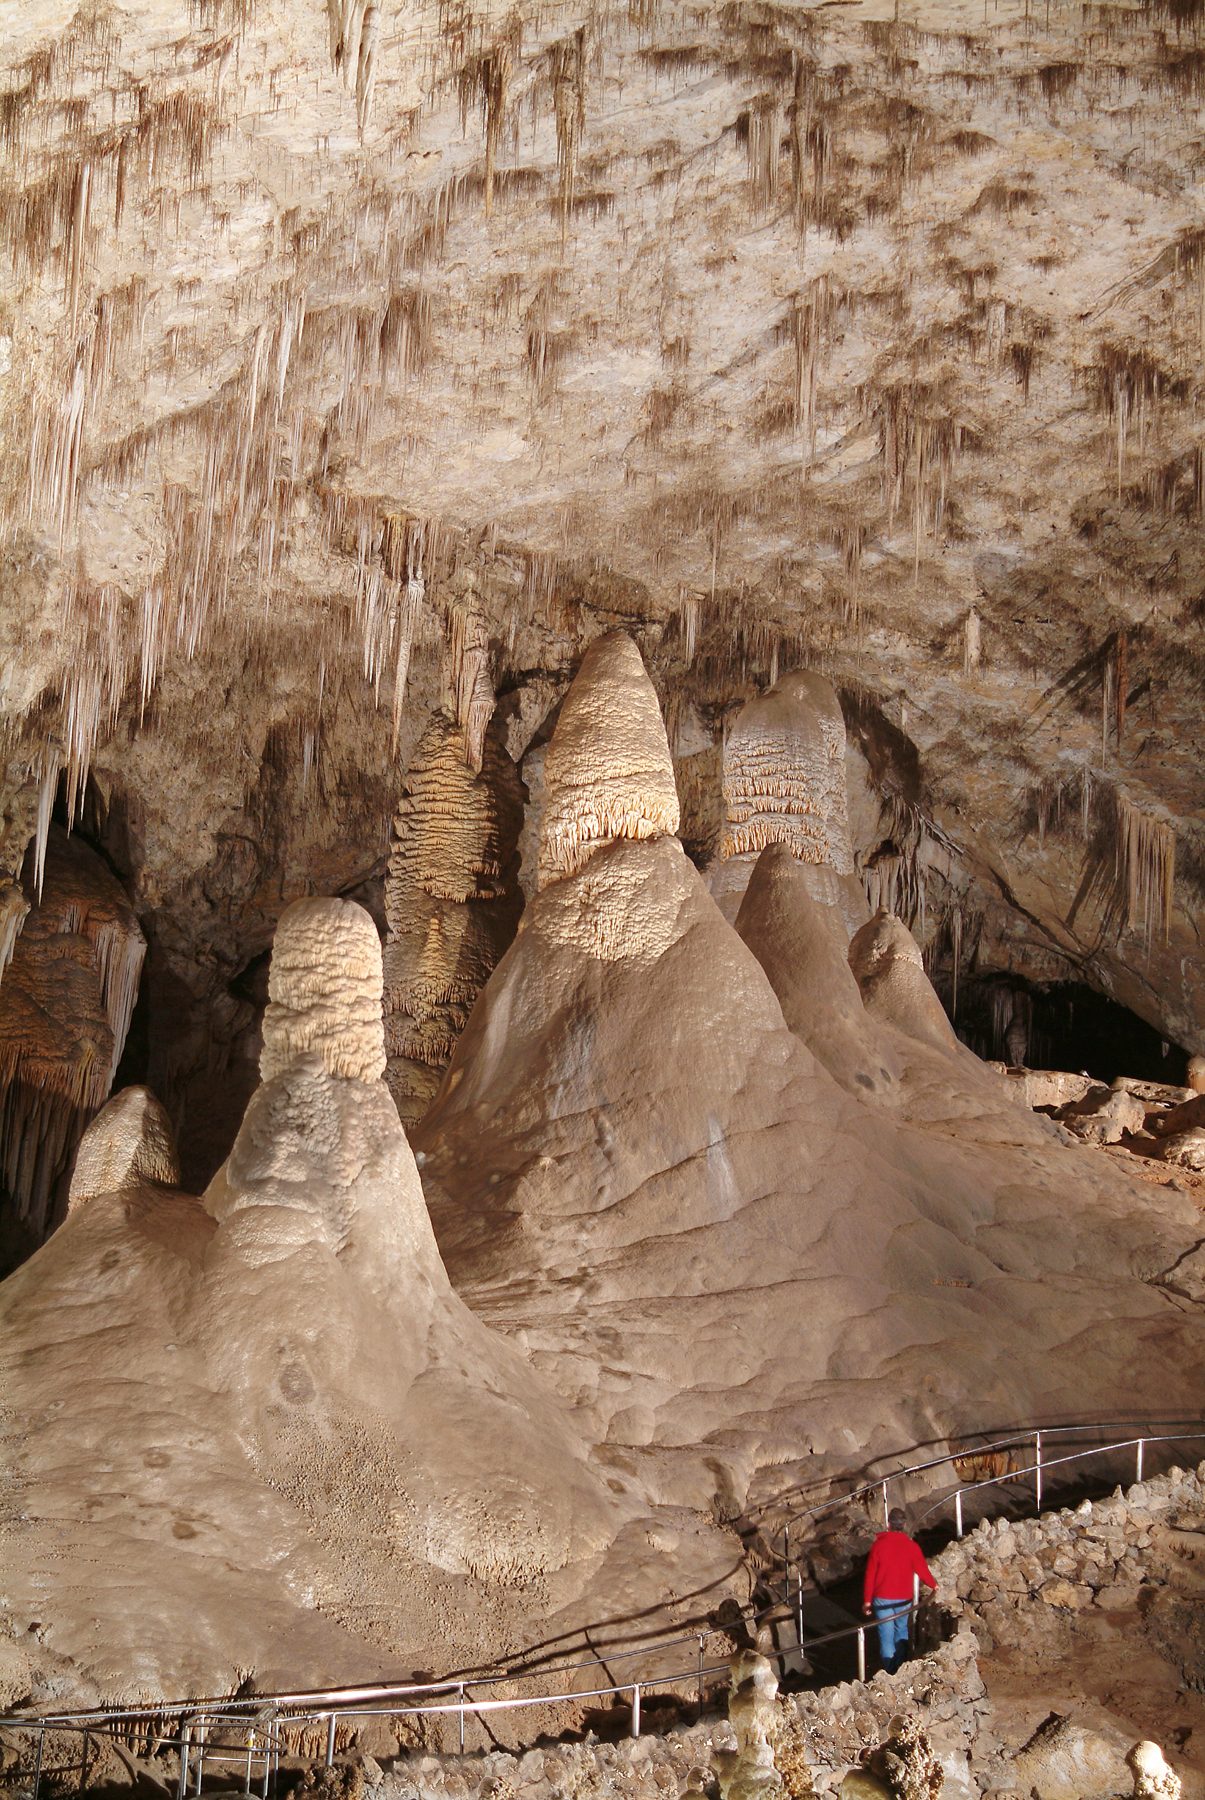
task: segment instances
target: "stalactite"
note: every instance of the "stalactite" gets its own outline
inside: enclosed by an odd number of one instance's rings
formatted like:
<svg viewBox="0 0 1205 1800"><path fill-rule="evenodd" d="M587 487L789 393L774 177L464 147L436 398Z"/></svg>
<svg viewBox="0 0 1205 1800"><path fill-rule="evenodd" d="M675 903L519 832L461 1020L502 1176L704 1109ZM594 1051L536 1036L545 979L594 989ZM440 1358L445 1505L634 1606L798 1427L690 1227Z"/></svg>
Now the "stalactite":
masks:
<svg viewBox="0 0 1205 1800"><path fill-rule="evenodd" d="M1113 659L1107 655L1102 664L1101 729L1101 755L1103 760L1107 752L1108 731L1115 718L1115 685L1116 671Z"/></svg>
<svg viewBox="0 0 1205 1800"><path fill-rule="evenodd" d="M581 142L585 126L586 63L584 28L580 28L570 36L554 44L551 50L551 74L560 184L560 216L562 249L567 242L568 224L572 212Z"/></svg>
<svg viewBox="0 0 1205 1800"><path fill-rule="evenodd" d="M41 766L34 846L33 871L33 883L36 896L40 903L44 884L45 864L49 834L61 763L59 745L51 743L44 746L41 753Z"/></svg>
<svg viewBox="0 0 1205 1800"><path fill-rule="evenodd" d="M356 82L357 124L362 136L369 120L375 88L376 55L379 31L379 9L373 0L366 0L356 62Z"/></svg>
<svg viewBox="0 0 1205 1800"><path fill-rule="evenodd" d="M517 20L509 37L496 44L489 51L468 60L460 73L460 92L462 129L465 124L470 106L476 103L480 105L483 121L485 144L485 173L484 192L485 214L488 219L492 214L497 156L506 115L514 64L520 52L522 38Z"/></svg>
<svg viewBox="0 0 1205 1800"><path fill-rule="evenodd" d="M981 622L976 609L972 606L967 615L964 625L964 674L969 678L979 671L981 655Z"/></svg>
<svg viewBox="0 0 1205 1800"><path fill-rule="evenodd" d="M765 210L776 194L780 129L778 99L773 94L762 94L754 100L746 117L746 152L752 201L755 210Z"/></svg>
<svg viewBox="0 0 1205 1800"><path fill-rule="evenodd" d="M1149 951L1152 926L1162 927L1165 943L1169 935L1174 894L1176 851L1176 835L1172 825L1142 811L1120 789L1115 795L1118 873L1124 896L1124 928L1135 929L1141 913L1142 927Z"/></svg>
<svg viewBox="0 0 1205 1800"><path fill-rule="evenodd" d="M30 905L20 887L12 882L0 883L0 979L11 960L24 922L30 910Z"/></svg>
<svg viewBox="0 0 1205 1800"><path fill-rule="evenodd" d="M1120 752L1123 742L1127 701L1127 681L1128 641L1126 631L1118 631L1114 652L1114 686L1115 732L1117 747Z"/></svg>
<svg viewBox="0 0 1205 1800"><path fill-rule="evenodd" d="M816 412L817 379L820 347L836 305L826 274L811 279L806 289L794 296L789 317L788 331L794 348L795 366L792 411L793 424L803 437L803 464L805 475L814 459L817 427Z"/></svg>

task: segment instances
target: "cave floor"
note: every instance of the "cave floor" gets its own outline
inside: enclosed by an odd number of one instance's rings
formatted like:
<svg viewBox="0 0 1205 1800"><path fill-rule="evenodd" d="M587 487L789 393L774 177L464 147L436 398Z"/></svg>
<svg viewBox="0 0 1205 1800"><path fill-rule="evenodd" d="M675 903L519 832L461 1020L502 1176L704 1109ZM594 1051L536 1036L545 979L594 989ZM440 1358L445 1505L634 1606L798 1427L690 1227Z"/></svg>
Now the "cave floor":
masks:
<svg viewBox="0 0 1205 1800"><path fill-rule="evenodd" d="M1183 1775L1190 1769L1205 1780L1205 1693L1187 1685L1183 1673L1152 1644L1137 1606L1111 1611L1090 1608L1068 1620L1058 1656L1037 1645L999 1646L979 1658L979 1668L994 1709L993 1730L1012 1752L1022 1747L1053 1712L1066 1716L1077 1724L1107 1736L1119 1730L1133 1741L1147 1737L1159 1743Z"/></svg>

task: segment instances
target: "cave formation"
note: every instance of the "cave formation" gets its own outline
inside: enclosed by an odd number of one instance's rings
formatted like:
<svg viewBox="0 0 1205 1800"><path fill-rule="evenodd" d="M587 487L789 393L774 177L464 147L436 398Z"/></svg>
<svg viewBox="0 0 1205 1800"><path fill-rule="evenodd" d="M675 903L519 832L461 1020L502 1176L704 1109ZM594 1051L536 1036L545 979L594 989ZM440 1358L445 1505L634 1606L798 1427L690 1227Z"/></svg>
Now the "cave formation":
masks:
<svg viewBox="0 0 1205 1800"><path fill-rule="evenodd" d="M111 1253L162 1289L122 1314L130 1370L179 1338L182 1388L157 1369L146 1416L204 1392L213 1516L247 1521L266 1482L285 1586L232 1525L263 1602L294 1622L295 1652L258 1638L246 1661L219 1606L205 1654L179 1662L170 1611L155 1621L152 1687L223 1681L235 1666L366 1668L388 1645L296 1451L308 1431L359 1446L377 1484L347 1507L348 1533L394 1518L388 1608L463 1606L465 1655L499 1623L520 1644L539 1604L579 1628L601 1569L646 1601L724 1560L712 1527L806 1455L835 1479L844 1457L887 1446L1116 1395L1124 1411L1191 1394L1201 1354L1195 1301L1173 1319L1159 1282L1199 1233L1205 1136L1188 1096L1205 1082L1205 797L1202 786L1205 229L1198 189L1205 19L1194 4L861 4L382 9L257 0L122 6L12 8L0 99L0 1260L10 1321L54 1363L38 1283L78 1292L80 1345L104 1336ZM231 1312L243 1375L200 1326L217 1259L253 1311L258 1281L219 1201L295 1054L267 1060L282 917L321 896L361 909L384 946L382 1068L310 1070L311 1092L356 1081L410 1208L421 1180L435 1237L418 1258L445 1336L431 1375L330 1219L295 1250L315 1312L282 1362ZM478 1480L438 1432L440 1406L488 1444L507 1434L439 1387L458 1354L556 1453L544 1539L523 1538L523 1471L503 1506L539 1602L396 1450L412 1426L449 1484ZM1089 1151L987 1062L1133 1079L1150 1116ZM69 1594L57 1629L85 1692L128 1692L119 1639L98 1648ZM337 1316L410 1394L382 1423L325 1336ZM784 1324L765 1296L759 1231L789 1258L782 1305L819 1295L809 1322ZM1006 1382L964 1347L1007 1326L1034 1336ZM56 1463L3 1440L51 1517ZM664 1579L633 1546L651 1517L673 1547ZM147 1504L202 1536L165 1474ZM134 1492L143 1449L133 1428L112 1456ZM16 1552L34 1583L55 1560L50 1540ZM331 1101L330 1128L354 1164L358 1131ZM892 1392L889 1406L855 1396L860 1365ZM859 1182L878 1210L854 1228Z"/></svg>

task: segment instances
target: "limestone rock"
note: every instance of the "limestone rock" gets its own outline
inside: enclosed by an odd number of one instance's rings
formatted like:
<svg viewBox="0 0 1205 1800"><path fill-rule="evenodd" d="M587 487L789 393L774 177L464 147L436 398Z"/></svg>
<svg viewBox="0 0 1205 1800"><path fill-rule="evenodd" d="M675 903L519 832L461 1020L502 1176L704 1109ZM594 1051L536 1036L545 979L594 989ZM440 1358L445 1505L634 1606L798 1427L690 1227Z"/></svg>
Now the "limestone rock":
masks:
<svg viewBox="0 0 1205 1800"><path fill-rule="evenodd" d="M1039 1590L1039 1597L1049 1606L1071 1611L1079 1610L1091 1603L1092 1597L1091 1588L1077 1584L1061 1576L1045 1582Z"/></svg>
<svg viewBox="0 0 1205 1800"><path fill-rule="evenodd" d="M382 1014L382 961L380 939L370 916L356 903L315 897L295 902L282 915L274 941L269 984L270 1002L264 1017L260 1072L268 1082L298 1056L314 1050L330 1073L371 1082L385 1072Z"/></svg>
<svg viewBox="0 0 1205 1800"><path fill-rule="evenodd" d="M1100 1144L1116 1143L1126 1134L1142 1132L1145 1123L1146 1109L1142 1101L1121 1084L1115 1082L1110 1089L1094 1083L1081 1099L1063 1107L1056 1116L1066 1127L1085 1142Z"/></svg>
<svg viewBox="0 0 1205 1800"><path fill-rule="evenodd" d="M30 1693L31 1673L28 1657L21 1647L6 1636L0 1636L0 1710L14 1708L26 1700Z"/></svg>
<svg viewBox="0 0 1205 1800"><path fill-rule="evenodd" d="M1186 1086L1199 1094L1205 1095L1205 1056L1193 1055L1188 1060L1186 1075Z"/></svg>
<svg viewBox="0 0 1205 1800"><path fill-rule="evenodd" d="M146 1087L136 1086L121 1090L100 1110L83 1135L77 1150L68 1194L67 1213L98 1195L137 1187L147 1182L176 1187L180 1178L174 1133L165 1110Z"/></svg>
<svg viewBox="0 0 1205 1800"><path fill-rule="evenodd" d="M1205 1093L1188 1098L1184 1096L1165 1110L1154 1115L1150 1122L1150 1127L1156 1135L1172 1135L1205 1126ZM1133 1083L1126 1083L1127 1088L1133 1091ZM1169 1095L1176 1094L1177 1090L1167 1090ZM1140 1093L1139 1098L1147 1098Z"/></svg>
<svg viewBox="0 0 1205 1800"><path fill-rule="evenodd" d="M383 953L387 1080L404 1124L413 1124L427 1109L480 989L514 934L524 900L518 882L518 837L523 818L524 788L513 763L493 734L484 737L480 767L475 771L465 760L463 731L444 715L435 714L426 729L407 773L394 829L384 895L389 932Z"/></svg>
<svg viewBox="0 0 1205 1800"><path fill-rule="evenodd" d="M593 640L564 703L544 761L543 773L547 791L539 853L539 885L543 886L579 871L599 847L614 839L644 840L677 832L680 814L673 768L657 698L636 645L625 632L613 631Z"/></svg>
<svg viewBox="0 0 1205 1800"><path fill-rule="evenodd" d="M913 1715L896 1715L889 1722L886 1736L878 1746L863 1753L863 1768L882 1783L893 1800L934 1800L943 1789L945 1776L940 1758L936 1755L920 1717Z"/></svg>
<svg viewBox="0 0 1205 1800"><path fill-rule="evenodd" d="M1160 1140L1157 1151L1158 1156L1165 1162L1195 1170L1205 1170L1205 1126L1196 1126L1189 1129L1173 1133Z"/></svg>

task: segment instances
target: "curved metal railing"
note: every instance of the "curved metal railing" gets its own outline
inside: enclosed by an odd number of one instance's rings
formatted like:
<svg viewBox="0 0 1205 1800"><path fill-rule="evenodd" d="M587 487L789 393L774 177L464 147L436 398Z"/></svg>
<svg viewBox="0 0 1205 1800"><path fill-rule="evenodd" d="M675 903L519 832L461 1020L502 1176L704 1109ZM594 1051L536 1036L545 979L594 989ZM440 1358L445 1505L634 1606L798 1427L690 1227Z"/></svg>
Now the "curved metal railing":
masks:
<svg viewBox="0 0 1205 1800"><path fill-rule="evenodd" d="M319 1726L325 1733L325 1767L333 1764L339 1724L361 1719L458 1716L460 1751L464 1751L465 1717L544 1706L576 1706L588 1701L629 1697L631 1736L640 1735L642 1695L649 1686L668 1690L696 1684L699 1711L705 1706L707 1678L728 1674L728 1660L707 1666L704 1647L708 1636L727 1636L721 1628L710 1627L552 1666L420 1683L385 1684L234 1699L191 1700L159 1706L0 1716L0 1729L38 1734L32 1800L39 1800L47 1733L82 1733L85 1773L90 1737L128 1741L139 1728L155 1738L154 1750L177 1749L180 1761L177 1800L200 1790L205 1766L230 1762L245 1772L244 1788L250 1793L253 1768L262 1767L262 1796L267 1800L272 1773L279 1768L282 1739ZM1117 1425L1064 1425L1016 1431L896 1469L846 1493L788 1513L782 1528L788 1585L787 1599L741 1615L746 1627L788 1610L797 1629L799 1654L804 1647L802 1575L796 1570L796 1601L790 1595L790 1526L881 1495L885 1520L891 1486L960 1459L986 1457L1032 1442L1034 1461L948 1490L912 1522L917 1525L952 1507L956 1535L963 1536L963 1496L1034 1475L1036 1510L1041 1511L1045 1473L1096 1456L1135 1451L1135 1480L1141 1480L1148 1445L1205 1442L1205 1428L1154 1431L1149 1426L1166 1421L1150 1421L1140 1434L1093 1443L1056 1457L1043 1456L1043 1446L1076 1433L1109 1431ZM640 1680L557 1692L491 1698L472 1690L554 1678L637 1658L658 1657L689 1644L697 1651L692 1665ZM863 1623L807 1638L807 1651L856 1639L859 1678L866 1679L865 1634L875 1626ZM753 1509L762 1516L788 1499L785 1494ZM178 1732L159 1733L154 1721L179 1720Z"/></svg>

